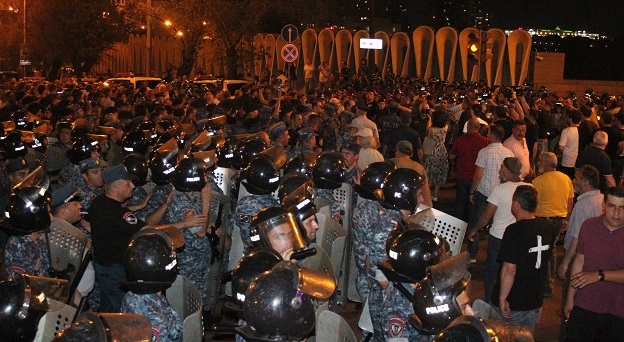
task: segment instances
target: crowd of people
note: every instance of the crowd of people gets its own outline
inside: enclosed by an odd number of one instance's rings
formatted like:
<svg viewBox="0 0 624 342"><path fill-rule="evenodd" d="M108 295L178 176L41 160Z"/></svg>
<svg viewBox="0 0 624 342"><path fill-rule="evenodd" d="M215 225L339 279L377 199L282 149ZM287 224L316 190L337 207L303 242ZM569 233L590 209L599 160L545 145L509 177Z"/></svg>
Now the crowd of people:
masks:
<svg viewBox="0 0 624 342"><path fill-rule="evenodd" d="M0 172L0 207L5 213L0 229L0 246L3 250L2 284L14 283L18 273L41 277L64 276L52 263L46 232L50 229L78 229L88 240L93 256L67 302L75 306L88 301L88 310L145 315L151 321L153 340L180 341L182 336L181 319L166 299L166 291L179 273L200 291L207 323L214 319L214 292L223 295L223 287L209 277L215 258L223 258L219 271L225 271L233 236L239 236L245 252L231 276L238 321L237 336L249 340L270 336L284 336L284 340L302 340L314 332L312 299L330 300L337 281L328 275L306 276L305 257L316 253L317 209L328 204L330 219L349 227L355 261L357 293L369 305L373 342L397 338L426 341L496 325L489 317L469 318L474 315L466 290L470 279L469 264L477 262L480 231L488 228L484 302L492 305L497 317L520 325L503 333L529 336L538 324L545 297L551 297L554 276L564 279L561 341L620 340L624 327L624 215L624 151L622 98L590 91L582 97L550 93L544 88L487 86L483 83L450 82L396 76L367 69L365 59L357 75L343 68L336 79L326 65L306 69L304 90L297 90L285 76L253 79L235 93L175 79L151 89L145 84L127 88L96 83L3 80L0 95L0 145L3 162ZM456 183L455 212L449 213L468 223L466 252L450 258L449 244L423 227L420 221L439 200L440 187L452 180ZM209 218L213 194L227 194L230 215L223 230ZM351 217L332 193L345 183L352 187ZM558 268L554 258L558 239L564 234L566 255ZM219 184L212 172L217 168L234 170L228 184ZM288 298L298 305L268 305Z"/></svg>

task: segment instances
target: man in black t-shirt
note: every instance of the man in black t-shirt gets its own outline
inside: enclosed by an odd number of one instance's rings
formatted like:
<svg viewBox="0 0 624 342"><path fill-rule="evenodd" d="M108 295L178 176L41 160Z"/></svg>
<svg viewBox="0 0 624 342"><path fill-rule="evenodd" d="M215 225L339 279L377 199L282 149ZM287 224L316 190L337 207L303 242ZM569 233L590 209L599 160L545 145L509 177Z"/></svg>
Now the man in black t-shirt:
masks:
<svg viewBox="0 0 624 342"><path fill-rule="evenodd" d="M504 317L514 322L524 325L533 332L541 314L543 303L543 282L547 274L548 249L553 248L552 228L545 218L536 218L535 213L537 206L537 192L532 186L526 185L517 186L513 196L511 210L517 222L508 226L504 234L497 260L502 264L499 270L498 279L491 297L492 302Z"/></svg>
<svg viewBox="0 0 624 342"><path fill-rule="evenodd" d="M137 176L130 175L122 163L105 171L102 176L104 181L104 193L94 199L91 205L87 219L91 225L93 253L93 263L96 274L96 281L100 287L101 312L119 312L122 299L125 293L119 285L119 281L126 281L123 263L125 251L133 235L145 226L144 222L136 217L131 210L123 206L123 202L132 197L134 187L132 180Z"/></svg>

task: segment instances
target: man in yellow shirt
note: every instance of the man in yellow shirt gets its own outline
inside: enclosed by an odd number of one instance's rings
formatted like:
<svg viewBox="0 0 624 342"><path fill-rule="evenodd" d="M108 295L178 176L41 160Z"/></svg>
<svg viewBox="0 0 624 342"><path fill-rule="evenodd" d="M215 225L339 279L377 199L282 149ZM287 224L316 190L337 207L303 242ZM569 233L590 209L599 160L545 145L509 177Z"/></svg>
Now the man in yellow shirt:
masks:
<svg viewBox="0 0 624 342"><path fill-rule="evenodd" d="M556 242L563 227L567 225L567 220L572 210L573 205L574 189L573 185L569 177L565 174L556 170L557 164L557 158L555 154L551 152L547 152L540 155L537 163L538 171L541 175L535 178L532 183L535 188L538 192L538 203L536 213L536 217L544 217L550 222L553 227L553 233L554 241ZM554 247L548 250L549 256L548 276L546 278L544 294L545 297L552 297L552 290L551 281L556 273L554 255Z"/></svg>

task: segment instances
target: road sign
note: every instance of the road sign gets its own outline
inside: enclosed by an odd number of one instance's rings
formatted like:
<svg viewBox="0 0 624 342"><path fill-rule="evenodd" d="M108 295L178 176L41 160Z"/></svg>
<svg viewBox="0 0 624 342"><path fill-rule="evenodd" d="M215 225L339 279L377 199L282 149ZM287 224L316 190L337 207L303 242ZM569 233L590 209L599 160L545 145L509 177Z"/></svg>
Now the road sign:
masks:
<svg viewBox="0 0 624 342"><path fill-rule="evenodd" d="M284 40L288 43L292 43L293 42L297 39L298 35L298 31L296 27L291 24L289 24L284 26L281 32L281 35Z"/></svg>
<svg viewBox="0 0 624 342"><path fill-rule="evenodd" d="M296 46L292 44L285 44L281 51L281 56L284 61L289 62L293 62L297 60L299 54L298 50Z"/></svg>

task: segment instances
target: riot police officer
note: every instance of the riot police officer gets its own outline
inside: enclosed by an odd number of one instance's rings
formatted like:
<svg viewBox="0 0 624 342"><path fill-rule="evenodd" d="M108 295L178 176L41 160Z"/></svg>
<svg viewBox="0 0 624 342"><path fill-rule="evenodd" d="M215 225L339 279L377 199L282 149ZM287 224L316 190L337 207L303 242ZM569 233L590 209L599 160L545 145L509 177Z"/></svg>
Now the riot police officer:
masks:
<svg viewBox="0 0 624 342"><path fill-rule="evenodd" d="M128 280L122 284L127 287L129 291L124 297L121 304L121 313L142 314L150 320L153 341L182 341L182 321L178 314L172 307L163 293L176 279L178 272L176 250L184 245L184 238L177 228L172 227L167 229L160 229L146 228L135 234L125 253L124 262L124 268Z"/></svg>

